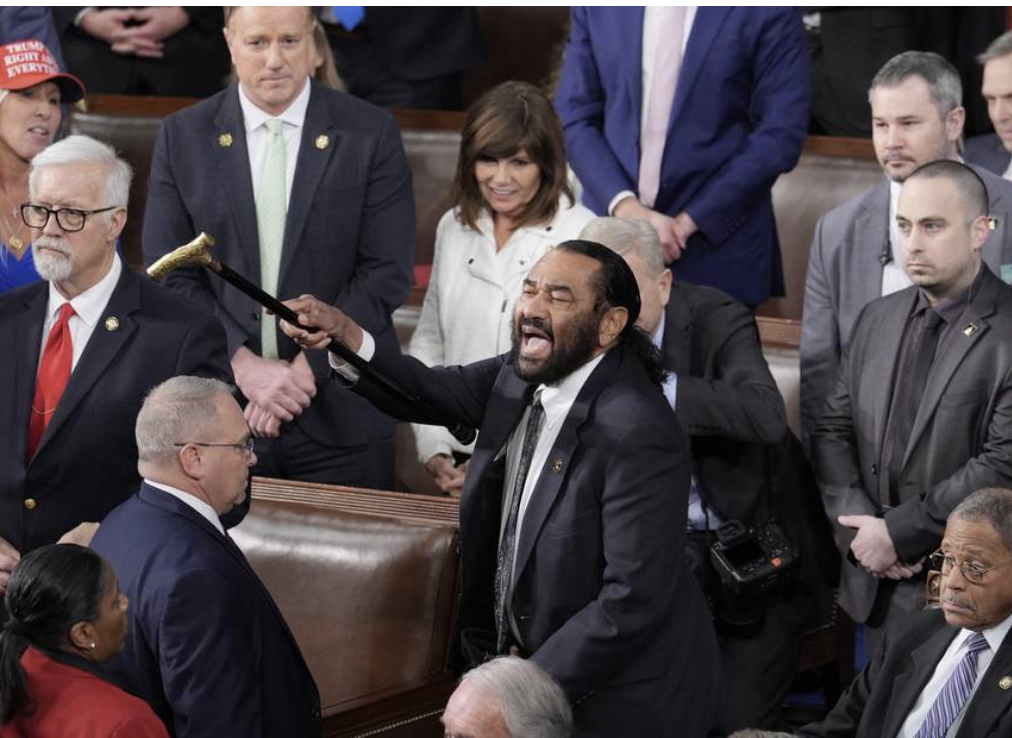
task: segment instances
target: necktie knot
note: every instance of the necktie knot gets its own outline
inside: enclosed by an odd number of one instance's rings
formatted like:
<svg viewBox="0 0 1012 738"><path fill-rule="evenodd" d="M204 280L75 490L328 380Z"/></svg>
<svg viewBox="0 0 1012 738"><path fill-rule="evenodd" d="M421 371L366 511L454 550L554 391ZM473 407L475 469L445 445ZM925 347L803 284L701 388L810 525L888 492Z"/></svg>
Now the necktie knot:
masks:
<svg viewBox="0 0 1012 738"><path fill-rule="evenodd" d="M968 652L973 653L977 653L989 649L989 645L986 639L982 633L974 633L971 637L967 639L966 644Z"/></svg>
<svg viewBox="0 0 1012 738"><path fill-rule="evenodd" d="M280 136L283 131L284 123L281 119L274 118L276 119L270 119L266 122L266 126L269 132L272 136Z"/></svg>
<svg viewBox="0 0 1012 738"><path fill-rule="evenodd" d="M938 328L942 324L943 320L940 314L931 308L926 308L924 316L924 330L933 330Z"/></svg>
<svg viewBox="0 0 1012 738"><path fill-rule="evenodd" d="M71 317L72 317L76 314L70 302L65 302L61 307L56 321L54 324L54 328L67 323Z"/></svg>

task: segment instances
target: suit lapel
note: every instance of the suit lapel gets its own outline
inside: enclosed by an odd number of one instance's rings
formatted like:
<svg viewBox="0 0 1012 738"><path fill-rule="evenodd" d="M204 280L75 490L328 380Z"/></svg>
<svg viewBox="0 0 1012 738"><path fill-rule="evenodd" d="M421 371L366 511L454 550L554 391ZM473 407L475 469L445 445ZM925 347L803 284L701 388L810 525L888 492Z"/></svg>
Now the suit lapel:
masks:
<svg viewBox="0 0 1012 738"><path fill-rule="evenodd" d="M990 327L986 319L995 309L995 288L999 285L996 279L988 271L983 276L976 295L968 305L960 323L956 326L938 354L930 372L907 445L904 460L905 465L926 428L946 387L965 358L977 343L987 334ZM971 332L968 336L964 329Z"/></svg>
<svg viewBox="0 0 1012 738"><path fill-rule="evenodd" d="M855 320L862 307L881 296L883 265L881 259L882 249L886 249L891 255L889 211L890 194L888 180L873 189L865 201L864 207L855 221L854 242L851 246L856 252L853 258L845 259L845 263L853 264L853 272L842 274L843 282L855 308L853 317Z"/></svg>
<svg viewBox="0 0 1012 738"><path fill-rule="evenodd" d="M516 554L514 582L519 581L542 529L567 476L571 460L579 445L579 431L585 422L591 407L608 380L612 378L621 360L622 349L618 347L608 353L586 381L565 419L538 479L525 512Z"/></svg>
<svg viewBox="0 0 1012 738"><path fill-rule="evenodd" d="M631 108L628 112L632 119L632 123L627 130L634 131L638 138L642 125L642 113L643 97L649 92L642 89L642 47L644 16L644 6L618 8L611 16L610 21L616 25L616 32L613 38L621 39L622 51L617 57L623 65ZM636 165L638 171L638 159Z"/></svg>
<svg viewBox="0 0 1012 738"><path fill-rule="evenodd" d="M895 379L896 364L899 357L899 350L908 317L918 296L916 288L910 287L902 293L903 298L897 300L895 309L888 311L872 334L871 346L863 355L868 366L861 372L862 376L875 378L871 382L872 407L874 411L874 440L876 449L882 447Z"/></svg>
<svg viewBox="0 0 1012 738"><path fill-rule="evenodd" d="M55 436L120 353L130 342L138 327L132 315L141 309L139 282L140 278L124 262L120 277L106 307L98 321L72 374L54 415L39 443L35 458L39 457L51 438ZM114 316L118 322L117 330L106 329L105 321Z"/></svg>
<svg viewBox="0 0 1012 738"><path fill-rule="evenodd" d="M324 97L313 83L305 118L291 195L289 201L279 278L279 290L296 252L320 182L335 152L341 144L339 132L335 130L335 122L331 115ZM316 142L323 143L322 135L328 140L322 148ZM341 207L340 203L330 203L329 207Z"/></svg>
<svg viewBox="0 0 1012 738"><path fill-rule="evenodd" d="M13 351L16 364L14 395L15 412L13 417L16 427L10 430L10 438L17 439L16 459L25 459L27 451L27 431L34 394L42 343L42 333L48 301L48 282L41 282L23 297L23 311L15 321Z"/></svg>
<svg viewBox="0 0 1012 738"><path fill-rule="evenodd" d="M215 121L216 128L209 133L210 139L206 142L218 172L222 191L232 213L239 239L238 249L246 257L247 269L243 272L255 283L260 284L260 270L259 242L254 193L251 176L244 120L239 101L237 84L233 86L224 99Z"/></svg>
<svg viewBox="0 0 1012 738"><path fill-rule="evenodd" d="M1003 680L1012 678L1012 637L1007 635L984 675L964 713L965 717L957 734L957 738L974 738L978 736L995 735L995 724L1001 716L1009 714L1012 709L1012 690L999 686L1003 683L1009 684Z"/></svg>
<svg viewBox="0 0 1012 738"><path fill-rule="evenodd" d="M917 699L932 676L939 661L959 630L949 626L942 620L939 627L917 648L911 652L906 669L896 674L892 681L895 687L889 702L889 708L883 720L881 736L895 736L908 716Z"/></svg>
<svg viewBox="0 0 1012 738"><path fill-rule="evenodd" d="M690 114L691 110L686 110L685 102L699 73L703 67L707 56L722 26L732 11L731 7L698 7L685 48L678 76L676 92L671 116L668 127L669 136L677 120L684 114Z"/></svg>
<svg viewBox="0 0 1012 738"><path fill-rule="evenodd" d="M691 374L690 337L690 310L676 284L672 287L669 302L665 311L665 323L662 341L662 351L666 367L676 374Z"/></svg>

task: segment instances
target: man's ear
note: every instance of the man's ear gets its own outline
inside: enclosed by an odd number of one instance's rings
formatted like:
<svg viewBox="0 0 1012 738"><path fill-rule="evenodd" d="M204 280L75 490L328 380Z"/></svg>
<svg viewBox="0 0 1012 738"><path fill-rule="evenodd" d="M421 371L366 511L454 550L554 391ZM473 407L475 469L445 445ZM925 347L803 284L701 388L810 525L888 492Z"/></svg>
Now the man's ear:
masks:
<svg viewBox="0 0 1012 738"><path fill-rule="evenodd" d="M598 340L600 348L610 348L616 341L628 322L629 316L628 310L624 307L611 307L604 314L601 319L599 326L599 336Z"/></svg>
<svg viewBox="0 0 1012 738"><path fill-rule="evenodd" d="M660 294L661 302L662 306L666 307L670 299L670 295L673 279L673 275L670 269L665 268L658 277L658 287Z"/></svg>
<svg viewBox="0 0 1012 738"><path fill-rule="evenodd" d="M192 444L188 444L179 450L178 457L184 473L191 478L198 479L203 476L202 456L200 448Z"/></svg>
<svg viewBox="0 0 1012 738"><path fill-rule="evenodd" d="M990 233L990 220L986 215L981 215L974 219L974 221L970 224L971 248L974 252L979 252L984 245Z"/></svg>

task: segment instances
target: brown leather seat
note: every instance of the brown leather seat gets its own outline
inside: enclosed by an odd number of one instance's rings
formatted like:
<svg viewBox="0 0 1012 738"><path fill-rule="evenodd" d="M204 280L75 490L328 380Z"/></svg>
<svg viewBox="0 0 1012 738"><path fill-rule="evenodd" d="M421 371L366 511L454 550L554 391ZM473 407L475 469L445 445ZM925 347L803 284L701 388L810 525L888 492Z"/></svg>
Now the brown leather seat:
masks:
<svg viewBox="0 0 1012 738"><path fill-rule="evenodd" d="M231 533L280 607L318 684L327 736L376 727L427 714L430 723L445 703L455 683L448 670L457 575L458 541L454 501L256 478L250 515ZM420 685L428 687L432 697L423 706L414 705Z"/></svg>

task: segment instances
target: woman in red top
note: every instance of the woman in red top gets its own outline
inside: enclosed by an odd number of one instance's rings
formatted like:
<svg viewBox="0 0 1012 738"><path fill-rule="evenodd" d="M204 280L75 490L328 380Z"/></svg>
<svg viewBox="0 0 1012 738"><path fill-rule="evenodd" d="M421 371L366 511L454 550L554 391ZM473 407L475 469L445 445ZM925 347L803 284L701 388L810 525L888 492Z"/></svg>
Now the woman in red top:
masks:
<svg viewBox="0 0 1012 738"><path fill-rule="evenodd" d="M121 650L127 631L127 597L121 593L113 570L92 550L69 543L42 547L24 556L12 573L5 598L9 619L0 634L0 733L6 738L71 738L168 738L167 730L147 704L115 685L103 671L101 665Z"/></svg>

